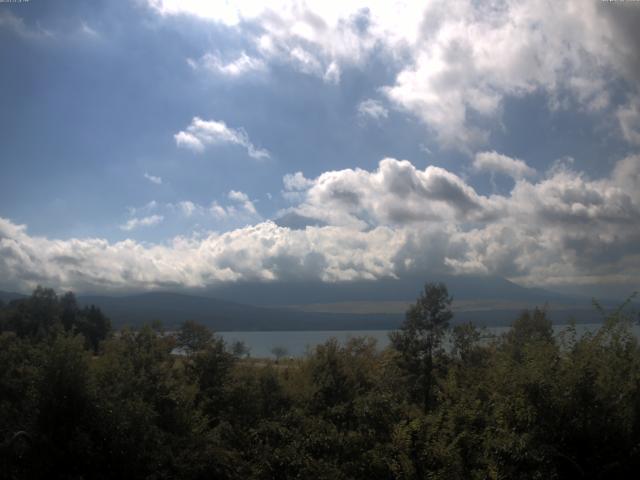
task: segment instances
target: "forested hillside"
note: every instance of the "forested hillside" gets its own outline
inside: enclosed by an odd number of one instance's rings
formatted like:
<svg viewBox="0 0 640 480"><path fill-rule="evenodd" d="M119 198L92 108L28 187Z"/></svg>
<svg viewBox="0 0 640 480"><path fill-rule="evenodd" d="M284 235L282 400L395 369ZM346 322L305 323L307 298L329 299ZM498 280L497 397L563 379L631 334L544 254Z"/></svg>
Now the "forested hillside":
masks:
<svg viewBox="0 0 640 480"><path fill-rule="evenodd" d="M640 347L630 328L635 318L623 307L605 317L599 331L578 338L572 326L556 337L543 310L523 312L505 335L493 339L470 324L451 326L450 298L444 284L427 284L414 305L408 311L402 328L391 335L391 347L380 351L370 339L356 337L343 346L331 340L300 359L250 359L239 345L229 346L203 326L187 321L176 336L165 334L159 324L113 332L107 319L97 307L79 307L72 293L59 297L51 290L38 288L31 297L0 306L0 469L2 478L105 478L336 479L635 478L640 464ZM449 335L453 348L445 350L442 342Z"/></svg>

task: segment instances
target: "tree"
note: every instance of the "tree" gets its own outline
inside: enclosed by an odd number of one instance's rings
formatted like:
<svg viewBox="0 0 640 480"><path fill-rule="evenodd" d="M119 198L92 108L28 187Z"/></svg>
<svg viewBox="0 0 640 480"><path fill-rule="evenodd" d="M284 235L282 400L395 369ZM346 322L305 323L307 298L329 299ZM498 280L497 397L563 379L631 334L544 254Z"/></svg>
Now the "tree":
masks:
<svg viewBox="0 0 640 480"><path fill-rule="evenodd" d="M60 322L60 306L57 295L53 289L45 288L38 286L29 298L10 303L10 310L7 314L6 323L6 329L14 331L19 337L28 337L41 339L49 336Z"/></svg>
<svg viewBox="0 0 640 480"><path fill-rule="evenodd" d="M391 344L399 352L401 366L407 372L412 390L415 397L421 398L425 412L429 410L434 380L434 356L441 351L442 339L453 315L451 308L452 299L449 295L445 284L428 282L415 303L406 311L406 318L400 330L390 333Z"/></svg>
<svg viewBox="0 0 640 480"><path fill-rule="evenodd" d="M85 338L87 344L97 353L100 342L106 338L111 330L111 325L110 321L97 306L93 305L87 306L81 309L73 292L67 292L59 298L60 314L62 325L66 331L74 331L82 334Z"/></svg>
<svg viewBox="0 0 640 480"><path fill-rule="evenodd" d="M212 337L205 347L197 351L190 358L189 371L199 388L198 402L204 412L208 415L214 423L219 421L222 413L227 405L227 385L233 368L237 359L233 354L229 352L223 339L218 337Z"/></svg>
<svg viewBox="0 0 640 480"><path fill-rule="evenodd" d="M177 346L183 348L188 353L194 353L205 349L211 342L213 338L213 334L209 328L195 321L185 321L182 325L178 333L177 342Z"/></svg>
<svg viewBox="0 0 640 480"><path fill-rule="evenodd" d="M110 321L102 312L99 308L93 305L91 305L82 309L78 318L76 327L78 331L84 335L87 342L94 352L97 352L100 342L106 339L111 329Z"/></svg>
<svg viewBox="0 0 640 480"><path fill-rule="evenodd" d="M77 324L80 311L75 294L72 292L68 292L60 297L59 301L61 308L61 318L63 326L67 331L71 330Z"/></svg>
<svg viewBox="0 0 640 480"><path fill-rule="evenodd" d="M249 357L251 349L244 341L238 340L234 342L231 347L231 350L234 355L239 358L245 357Z"/></svg>
<svg viewBox="0 0 640 480"><path fill-rule="evenodd" d="M281 346L275 346L271 349L271 353L275 356L277 362L288 354L288 350L285 347Z"/></svg>
<svg viewBox="0 0 640 480"><path fill-rule="evenodd" d="M92 445L86 427L95 417L90 385L90 367L89 358L84 348L84 339L81 335L75 336L62 334L55 337L51 346L42 348L45 355L38 386L39 401L35 426L38 433L34 438L37 450L43 455L36 460L42 469L38 476L44 476L45 472L54 478L69 478L86 467L86 457L77 453L91 451Z"/></svg>
<svg viewBox="0 0 640 480"><path fill-rule="evenodd" d="M548 317L545 309L541 309L537 307L531 312L528 310L523 311L519 317L513 322L510 330L505 334L506 346L516 360L522 360L524 350L528 345L537 344L554 344L554 335L552 323Z"/></svg>
<svg viewBox="0 0 640 480"><path fill-rule="evenodd" d="M465 364L472 364L474 360L477 360L473 354L482 338L482 332L471 322L457 325L453 328L452 335L452 354Z"/></svg>

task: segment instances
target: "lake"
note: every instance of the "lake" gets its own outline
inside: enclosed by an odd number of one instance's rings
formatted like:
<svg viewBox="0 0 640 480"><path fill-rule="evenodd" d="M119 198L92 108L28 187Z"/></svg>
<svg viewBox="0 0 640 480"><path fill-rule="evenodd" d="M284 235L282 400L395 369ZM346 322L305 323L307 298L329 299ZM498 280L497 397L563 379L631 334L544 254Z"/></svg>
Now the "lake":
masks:
<svg viewBox="0 0 640 480"><path fill-rule="evenodd" d="M273 357L271 350L275 347L282 347L286 349L288 356L297 357L303 356L309 350L331 338L335 338L341 343L345 343L349 338L366 336L374 338L379 348L385 348L389 343L388 335L391 330L360 330L356 331L264 331L242 332L216 332L228 343L242 340L250 349L250 356L260 358ZM576 324L576 330L579 335L597 330L602 324L589 323L591 324ZM489 327L485 330L490 334L499 335L507 331L511 327ZM554 325L554 330L558 333L565 329L568 325ZM632 328L635 334L640 337L640 326L634 324Z"/></svg>

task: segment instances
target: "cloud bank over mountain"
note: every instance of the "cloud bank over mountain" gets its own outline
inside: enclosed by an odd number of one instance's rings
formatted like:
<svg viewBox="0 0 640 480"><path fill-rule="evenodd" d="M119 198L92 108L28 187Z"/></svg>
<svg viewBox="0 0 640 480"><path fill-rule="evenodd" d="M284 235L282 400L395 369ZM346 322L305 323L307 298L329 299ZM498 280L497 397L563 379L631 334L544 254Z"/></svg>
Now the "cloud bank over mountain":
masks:
<svg viewBox="0 0 640 480"><path fill-rule="evenodd" d="M517 180L508 195L480 195L460 177L444 169L430 166L422 171L406 160L383 159L374 171L348 169L326 172L311 180L299 175L285 178L286 188L299 191L301 201L284 212L317 221L320 226L289 228L267 221L221 233L211 232L199 237L177 237L166 243L150 244L129 240L111 242L97 238L51 239L30 235L26 226L16 225L6 218L0 221L0 274L4 284L29 288L39 283L80 290L152 289L178 287L204 287L227 281L321 280L326 282L397 277L423 272L501 275L528 285L597 284L640 284L640 256L638 252L640 212L640 156L631 156L618 161L609 177L593 180L563 164L547 172L539 181ZM247 196L241 192L232 192L228 195L249 210Z"/></svg>

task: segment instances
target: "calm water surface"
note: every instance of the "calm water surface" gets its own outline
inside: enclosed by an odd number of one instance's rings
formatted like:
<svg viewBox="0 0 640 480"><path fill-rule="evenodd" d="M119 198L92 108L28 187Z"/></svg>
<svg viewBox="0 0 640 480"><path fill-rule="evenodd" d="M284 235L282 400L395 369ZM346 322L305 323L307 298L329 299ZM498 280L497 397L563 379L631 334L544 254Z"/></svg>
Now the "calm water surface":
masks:
<svg viewBox="0 0 640 480"><path fill-rule="evenodd" d="M298 357L304 355L308 351L332 338L336 338L342 344L354 337L371 337L375 339L379 348L385 348L389 343L388 333L392 330L359 330L357 331L267 331L245 332L216 332L229 343L236 341L243 341L250 349L250 357L273 357L271 350L275 347L282 347L286 349L288 356ZM578 335L597 330L602 324L578 324L576 328ZM507 331L510 327L490 327L486 329L488 334L499 335ZM554 330L558 333L567 328L567 325L555 325ZM640 336L640 327L636 325L632 328L636 336Z"/></svg>

